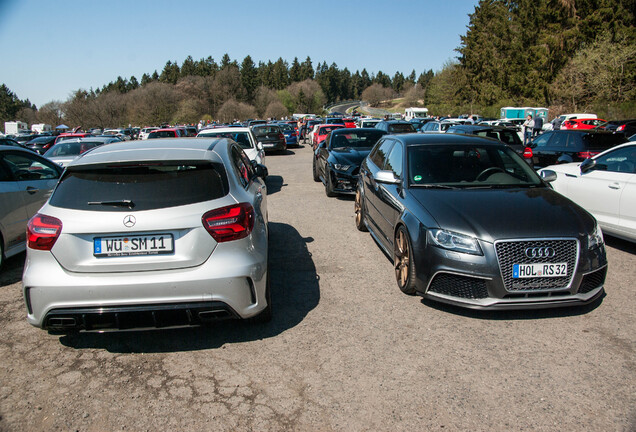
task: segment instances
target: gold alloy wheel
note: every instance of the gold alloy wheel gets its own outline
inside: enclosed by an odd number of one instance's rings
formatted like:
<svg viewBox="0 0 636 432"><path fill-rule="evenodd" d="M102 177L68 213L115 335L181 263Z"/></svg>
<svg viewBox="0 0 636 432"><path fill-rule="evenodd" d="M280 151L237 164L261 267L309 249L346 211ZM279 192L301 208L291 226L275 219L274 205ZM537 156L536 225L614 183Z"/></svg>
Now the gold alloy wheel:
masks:
<svg viewBox="0 0 636 432"><path fill-rule="evenodd" d="M404 230L400 229L396 237L395 254L394 262L396 277L399 286L402 290L408 284L410 265L410 256L409 243Z"/></svg>

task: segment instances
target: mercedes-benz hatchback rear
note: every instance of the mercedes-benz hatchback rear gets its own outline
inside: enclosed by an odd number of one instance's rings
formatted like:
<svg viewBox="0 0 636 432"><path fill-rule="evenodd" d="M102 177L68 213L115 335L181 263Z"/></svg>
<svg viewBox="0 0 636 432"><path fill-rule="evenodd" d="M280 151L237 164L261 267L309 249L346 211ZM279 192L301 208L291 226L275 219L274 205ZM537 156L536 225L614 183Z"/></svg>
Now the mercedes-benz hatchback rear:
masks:
<svg viewBox="0 0 636 432"><path fill-rule="evenodd" d="M221 318L269 318L271 314L267 261L268 255L266 193L261 171L265 167L252 165L238 145L231 140L208 138L167 140L149 140L112 144L89 151L69 165L50 199L28 225L27 259L23 277L24 296L27 306L29 323L50 330L72 331L197 325Z"/></svg>

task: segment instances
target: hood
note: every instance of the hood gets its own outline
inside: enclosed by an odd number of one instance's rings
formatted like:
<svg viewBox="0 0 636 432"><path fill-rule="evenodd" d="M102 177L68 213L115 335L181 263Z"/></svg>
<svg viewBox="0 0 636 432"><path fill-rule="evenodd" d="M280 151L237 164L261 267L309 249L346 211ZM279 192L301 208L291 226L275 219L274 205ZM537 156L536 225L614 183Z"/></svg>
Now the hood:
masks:
<svg viewBox="0 0 636 432"><path fill-rule="evenodd" d="M350 165L360 166L364 158L370 153L371 149L369 148L354 148L348 147L346 148L342 148L334 149L330 151L330 160L334 163L341 163L345 164Z"/></svg>
<svg viewBox="0 0 636 432"><path fill-rule="evenodd" d="M586 211L568 199L549 188L540 188L449 190L409 189L413 196L437 222L440 228L471 235L489 242L502 239L556 237L569 237L578 238L592 232L595 224L594 218Z"/></svg>

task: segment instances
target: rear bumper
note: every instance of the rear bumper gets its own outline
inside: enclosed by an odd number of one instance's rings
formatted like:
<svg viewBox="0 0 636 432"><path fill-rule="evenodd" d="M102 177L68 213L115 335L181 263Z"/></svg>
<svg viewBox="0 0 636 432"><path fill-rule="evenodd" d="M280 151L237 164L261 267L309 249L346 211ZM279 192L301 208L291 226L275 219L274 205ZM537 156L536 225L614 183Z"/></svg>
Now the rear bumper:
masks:
<svg viewBox="0 0 636 432"><path fill-rule="evenodd" d="M97 317L103 315L103 319L111 323L107 328L117 328L117 313L122 320L122 327L127 327L126 322L135 322L124 318L140 314L145 316L144 321L151 326L163 326L175 319L172 315L180 315L177 325L198 325L203 318L199 312L206 312L208 317L215 315L226 317L249 318L259 314L267 305L266 295L267 277L267 255L255 252L222 260L209 259L200 266L182 269L112 273L75 273L64 270L49 252L29 249L23 279L23 291L28 313L27 320L32 325L43 328L60 326L65 321L49 321L53 318L73 318L76 322L66 321L80 329L94 326L89 316L87 325L83 320L82 315Z"/></svg>

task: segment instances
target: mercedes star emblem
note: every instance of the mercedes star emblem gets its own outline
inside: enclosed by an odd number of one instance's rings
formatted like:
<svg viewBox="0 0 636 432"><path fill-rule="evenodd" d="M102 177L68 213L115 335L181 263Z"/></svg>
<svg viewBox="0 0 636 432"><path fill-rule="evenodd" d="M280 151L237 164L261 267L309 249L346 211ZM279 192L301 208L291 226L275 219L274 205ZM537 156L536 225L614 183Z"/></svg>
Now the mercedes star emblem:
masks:
<svg viewBox="0 0 636 432"><path fill-rule="evenodd" d="M124 218L123 222L126 227L130 228L134 226L136 222L136 218L132 215L128 215Z"/></svg>

